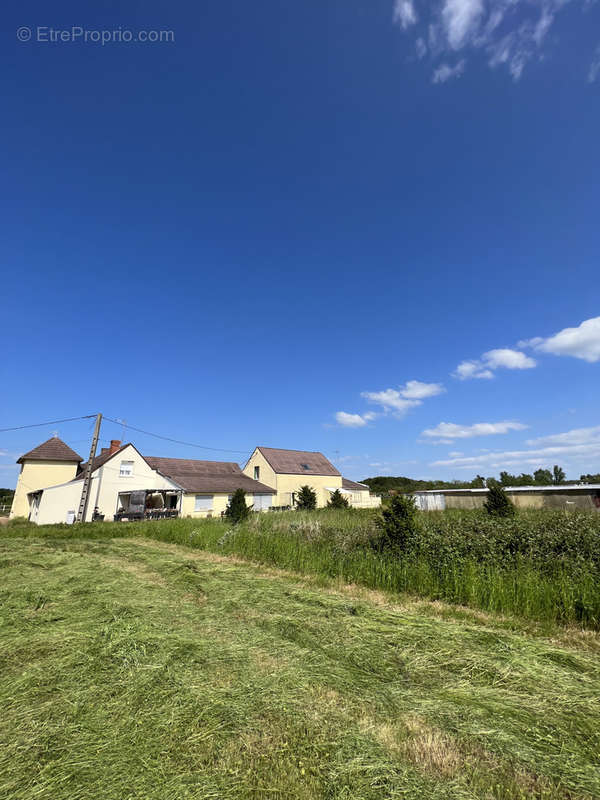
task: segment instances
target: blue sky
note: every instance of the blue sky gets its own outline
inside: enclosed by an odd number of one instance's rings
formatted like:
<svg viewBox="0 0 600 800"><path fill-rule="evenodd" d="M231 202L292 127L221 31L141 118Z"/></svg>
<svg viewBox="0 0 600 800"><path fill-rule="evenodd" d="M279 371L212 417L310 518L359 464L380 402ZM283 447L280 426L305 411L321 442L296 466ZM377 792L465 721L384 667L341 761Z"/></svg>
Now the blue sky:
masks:
<svg viewBox="0 0 600 800"><path fill-rule="evenodd" d="M563 464L569 477L600 470L600 284L599 280L600 2L457 0L414 4L409 0L182 3L43 3L26 2L5 11L0 77L3 97L2 152L3 375L1 428L100 412L142 429L240 454L219 453L175 445L132 432L127 435L145 454L241 460L256 444L323 451L354 479L381 473L450 478ZM15 485L15 458L56 431L85 456L91 427L84 421L0 434L0 485ZM169 42L117 41L124 31L173 31ZM102 438L121 438L121 427L106 422ZM103 45L95 40L103 30L114 38Z"/></svg>

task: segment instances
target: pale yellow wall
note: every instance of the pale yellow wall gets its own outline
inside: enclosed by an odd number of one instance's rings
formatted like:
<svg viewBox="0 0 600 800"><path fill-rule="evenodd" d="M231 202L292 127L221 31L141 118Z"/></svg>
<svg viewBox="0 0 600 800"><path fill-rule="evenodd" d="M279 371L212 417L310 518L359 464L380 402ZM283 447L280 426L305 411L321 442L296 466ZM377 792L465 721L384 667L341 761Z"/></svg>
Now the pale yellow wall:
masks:
<svg viewBox="0 0 600 800"><path fill-rule="evenodd" d="M70 511L77 514L82 493L83 480L78 480L62 485L44 489L37 512L31 516L31 521L41 525L67 522L67 516Z"/></svg>
<svg viewBox="0 0 600 800"><path fill-rule="evenodd" d="M29 503L27 495L31 491L68 482L75 477L78 466L77 462L54 461L45 461L33 460L22 463L13 500L10 517L22 516L27 517L29 513Z"/></svg>
<svg viewBox="0 0 600 800"><path fill-rule="evenodd" d="M363 508L375 508L381 506L381 498L376 495L372 495L369 490L357 491L352 490L352 495L344 494L352 507Z"/></svg>
<svg viewBox="0 0 600 800"><path fill-rule="evenodd" d="M260 470L258 481L272 488L277 488L277 475L259 450L256 448L242 472L254 480L254 467L258 466ZM280 505L274 502L273 505Z"/></svg>
<svg viewBox="0 0 600 800"><path fill-rule="evenodd" d="M201 511L195 511L195 501L196 495L206 497L212 494L208 492L194 492L184 494L182 504L182 511L181 516L195 518L218 517L226 510L229 501L229 497L233 494L233 489L231 492L223 493L212 493L213 503L211 510ZM254 495L248 492L245 497L247 506L252 506L254 502ZM261 509L265 512L269 509ZM271 504L275 504L273 499ZM273 494L272 498L276 497Z"/></svg>
<svg viewBox="0 0 600 800"><path fill-rule="evenodd" d="M210 496L211 493L205 492L184 493L183 499L181 516L195 518L220 517L222 512L224 512L228 504L229 497L232 493L212 493L213 505L211 510L201 511L197 512L194 510L196 495L205 496ZM247 495L246 500L247 505L252 504L252 497Z"/></svg>
<svg viewBox="0 0 600 800"><path fill-rule="evenodd" d="M242 472L254 479L254 466L260 466L260 472L259 481L277 490L277 494L273 498L272 505L277 506L284 506L291 505L291 494L299 491L302 486L308 485L317 493L317 507L322 507L326 505L330 497L330 493L326 487L334 488L342 488L342 476L319 476L303 474L299 475L291 474L276 474L270 466L260 451L256 449Z"/></svg>

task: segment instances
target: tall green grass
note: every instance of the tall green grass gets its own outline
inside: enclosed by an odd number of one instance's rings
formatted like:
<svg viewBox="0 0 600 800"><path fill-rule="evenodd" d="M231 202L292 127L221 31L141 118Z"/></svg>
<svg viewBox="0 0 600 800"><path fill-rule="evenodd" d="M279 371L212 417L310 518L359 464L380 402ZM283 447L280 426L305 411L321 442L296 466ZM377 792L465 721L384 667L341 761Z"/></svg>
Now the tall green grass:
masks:
<svg viewBox="0 0 600 800"><path fill-rule="evenodd" d="M376 512L351 510L323 510L318 512L253 515L249 521L234 527L217 519L199 520L179 519L128 524L106 523L83 526L49 526L45 529L23 524L8 527L2 535L109 538L133 535L236 556L267 565L395 593L406 592L436 600L542 621L576 624L600 630L600 514L552 511L526 511L508 519L493 519L481 512L448 512L420 514L418 533L403 556L379 555L369 545L375 535Z"/></svg>

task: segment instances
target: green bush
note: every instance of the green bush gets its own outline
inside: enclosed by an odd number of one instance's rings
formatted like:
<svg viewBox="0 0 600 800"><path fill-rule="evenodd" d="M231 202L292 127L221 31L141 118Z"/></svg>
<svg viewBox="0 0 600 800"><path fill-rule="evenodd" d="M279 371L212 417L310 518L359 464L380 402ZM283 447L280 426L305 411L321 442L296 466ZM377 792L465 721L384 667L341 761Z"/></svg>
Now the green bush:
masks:
<svg viewBox="0 0 600 800"><path fill-rule="evenodd" d="M226 518L235 524L239 523L246 519L250 515L251 508L246 505L245 492L242 488L235 490L235 491L226 509L225 514Z"/></svg>
<svg viewBox="0 0 600 800"><path fill-rule="evenodd" d="M489 515L493 516L506 517L513 515L515 511L514 505L502 487L498 485L489 487L487 500L483 505Z"/></svg>
<svg viewBox="0 0 600 800"><path fill-rule="evenodd" d="M296 499L296 510L301 511L311 511L316 509L317 500L316 493L310 486L306 485L301 487Z"/></svg>
<svg viewBox="0 0 600 800"><path fill-rule="evenodd" d="M339 489L337 489L332 493L327 505L328 508L334 508L338 509L343 508L348 508L349 506L348 500L343 496Z"/></svg>
<svg viewBox="0 0 600 800"><path fill-rule="evenodd" d="M389 506L383 509L376 523L378 532L372 541L372 546L379 552L405 553L413 547L418 533L417 517L419 513L415 505L414 496L397 495L392 498Z"/></svg>

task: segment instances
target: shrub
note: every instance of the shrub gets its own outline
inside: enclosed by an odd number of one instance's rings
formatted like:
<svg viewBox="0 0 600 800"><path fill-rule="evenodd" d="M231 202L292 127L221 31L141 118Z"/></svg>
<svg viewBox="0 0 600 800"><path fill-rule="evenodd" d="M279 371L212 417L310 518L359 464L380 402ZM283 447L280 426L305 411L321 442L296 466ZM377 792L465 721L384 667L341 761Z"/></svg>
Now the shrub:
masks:
<svg viewBox="0 0 600 800"><path fill-rule="evenodd" d="M417 518L419 513L415 505L414 496L395 495L392 499L389 506L383 510L376 523L378 533L372 541L374 548L379 551L390 551L398 553L405 553L411 548L417 536L419 528Z"/></svg>
<svg viewBox="0 0 600 800"><path fill-rule="evenodd" d="M245 491L240 488L234 492L225 512L225 516L232 522L236 524L246 519L250 515L251 507L246 506Z"/></svg>
<svg viewBox="0 0 600 800"><path fill-rule="evenodd" d="M296 509L299 511L311 511L315 509L317 501L316 493L310 486L306 485L301 487L296 499Z"/></svg>
<svg viewBox="0 0 600 800"><path fill-rule="evenodd" d="M493 486L489 488L488 497L484 505L488 515L506 517L515 514L515 508L505 491L501 486Z"/></svg>
<svg viewBox="0 0 600 800"><path fill-rule="evenodd" d="M339 489L336 489L331 495L330 499L327 504L327 508L348 508L349 506L348 500L343 496Z"/></svg>

